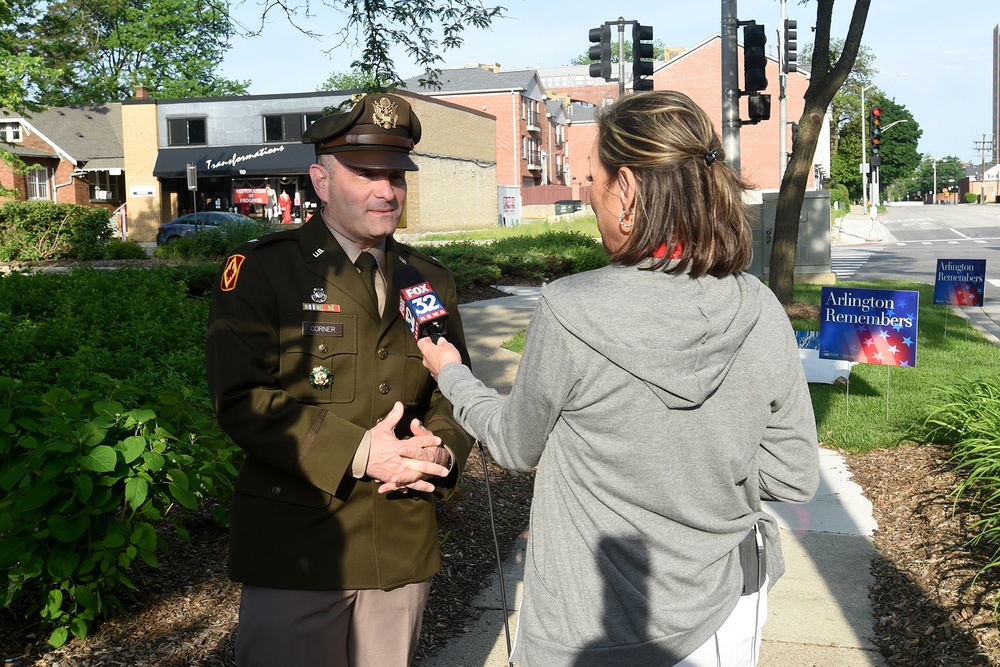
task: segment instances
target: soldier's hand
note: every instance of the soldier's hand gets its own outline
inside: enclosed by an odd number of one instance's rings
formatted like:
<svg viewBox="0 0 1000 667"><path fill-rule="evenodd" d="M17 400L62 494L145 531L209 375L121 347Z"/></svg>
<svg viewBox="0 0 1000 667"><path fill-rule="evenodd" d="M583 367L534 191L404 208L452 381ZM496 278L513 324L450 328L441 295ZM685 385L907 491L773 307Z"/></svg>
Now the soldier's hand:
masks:
<svg viewBox="0 0 1000 667"><path fill-rule="evenodd" d="M366 474L376 480L382 482L378 492L403 491L410 489L425 492L433 492L435 487L427 479L448 475L448 469L437 461L444 460L447 464L447 451L442 449L440 439L414 420L415 424L411 424L412 437L404 441L397 439L393 430L403 416L403 406L398 401L385 418L372 429L370 450Z"/></svg>

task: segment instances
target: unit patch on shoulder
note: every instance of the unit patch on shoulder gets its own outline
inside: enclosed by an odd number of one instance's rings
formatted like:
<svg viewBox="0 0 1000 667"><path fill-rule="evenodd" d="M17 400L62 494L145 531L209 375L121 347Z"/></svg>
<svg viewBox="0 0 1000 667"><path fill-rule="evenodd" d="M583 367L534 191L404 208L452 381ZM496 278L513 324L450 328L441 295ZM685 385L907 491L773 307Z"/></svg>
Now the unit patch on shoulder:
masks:
<svg viewBox="0 0 1000 667"><path fill-rule="evenodd" d="M229 291L235 289L241 266L245 259L245 255L235 254L229 257L226 263L222 276L221 291Z"/></svg>

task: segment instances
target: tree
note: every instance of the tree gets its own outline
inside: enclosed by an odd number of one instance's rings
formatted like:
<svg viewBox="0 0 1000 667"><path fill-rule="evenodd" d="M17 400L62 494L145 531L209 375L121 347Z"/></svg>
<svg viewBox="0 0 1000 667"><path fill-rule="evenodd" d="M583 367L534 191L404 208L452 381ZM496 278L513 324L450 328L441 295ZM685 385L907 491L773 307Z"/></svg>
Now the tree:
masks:
<svg viewBox="0 0 1000 667"><path fill-rule="evenodd" d="M215 74L234 32L228 13L228 3L223 0L56 0L40 7L39 13L20 24L21 43L25 52L45 63L57 74L40 83L34 90L38 102L47 106L60 106L107 103L131 97L136 85L147 86L151 98L175 98L245 94L249 83L228 80Z"/></svg>
<svg viewBox="0 0 1000 667"><path fill-rule="evenodd" d="M798 132L787 167L782 179L776 209L774 236L770 260L769 286L781 303L789 305L793 299L795 255L798 238L798 225L807 182L813 168L813 158L827 108L851 72L858 54L871 0L855 0L854 8L842 51L836 59L832 58L830 35L834 0L817 0L817 14L810 83L804 95L804 110L798 122Z"/></svg>
<svg viewBox="0 0 1000 667"><path fill-rule="evenodd" d="M317 17L313 8L317 6L332 8L346 18L346 24L339 32L342 42L328 51L344 45L361 46L361 55L349 64L352 71L368 71L374 83L365 87L365 92L381 92L402 86L403 81L389 55L390 48L401 46L416 65L424 68L424 74L419 80L420 87L437 88L440 71L434 66L443 61L441 53L464 44L462 34L469 27L488 28L494 18L503 17L504 7L484 5L480 0L327 0L322 3L311 3L307 0L301 4L261 0L262 12L260 26L245 33L250 36L260 35L271 12L283 13L287 21L308 37L319 37L323 34L304 26L307 21L312 25Z"/></svg>
<svg viewBox="0 0 1000 667"><path fill-rule="evenodd" d="M861 45L849 75L834 97L831 104L831 114L833 122L831 152L837 152L839 139L844 125L861 115L860 91L869 86L878 71L874 66L875 56L868 47ZM804 47L800 60L805 70L812 70L812 61L813 45L809 44ZM844 39L831 39L830 51L832 60L837 60L843 51Z"/></svg>
<svg viewBox="0 0 1000 667"><path fill-rule="evenodd" d="M25 92L41 82L59 74L48 68L40 59L25 52L19 42L16 27L16 18L30 12L32 3L21 0L0 0L0 107L16 114L22 114L40 110L39 105L33 102ZM0 161L8 165L16 173L23 173L27 166L19 157L6 148L5 140L0 142ZM0 197L15 197L19 194L16 189L7 188L0 182Z"/></svg>
<svg viewBox="0 0 1000 667"><path fill-rule="evenodd" d="M904 183L909 186L903 189L904 194L914 197L921 197L928 193L942 194L946 189L957 192L958 183L965 175L962 161L956 156L946 156L942 158L935 158L929 155L924 155L920 164L909 177L898 178L897 183Z"/></svg>
<svg viewBox="0 0 1000 667"><path fill-rule="evenodd" d="M350 90L355 89L366 90L370 90L378 85L376 80L370 72L362 70L354 70L349 72L333 72L317 89L318 91L343 90Z"/></svg>
<svg viewBox="0 0 1000 667"><path fill-rule="evenodd" d="M922 131L910 112L903 106L888 98L875 88L866 101L866 114L870 115L870 109L877 106L882 109L882 126L887 129L882 137L881 153L880 181L884 187L898 178L911 175L920 162L921 157L917 150ZM831 178L847 187L853 200L860 200L863 195L860 171L862 161L861 142L862 123L864 123L866 135L865 158L870 159L870 126L868 117L861 119L859 109L857 114L840 128L840 138L837 149L832 153Z"/></svg>

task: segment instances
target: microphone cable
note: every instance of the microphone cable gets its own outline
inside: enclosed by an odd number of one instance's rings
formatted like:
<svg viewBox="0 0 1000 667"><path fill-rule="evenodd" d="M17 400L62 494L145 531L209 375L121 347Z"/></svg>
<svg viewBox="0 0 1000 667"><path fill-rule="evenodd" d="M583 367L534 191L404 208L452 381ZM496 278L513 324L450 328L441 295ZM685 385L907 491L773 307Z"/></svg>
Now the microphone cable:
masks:
<svg viewBox="0 0 1000 667"><path fill-rule="evenodd" d="M495 522L495 518L490 486L487 460L483 444L477 438L476 442L478 446L482 462L491 529L493 534L500 589L501 603L503 610L503 619L507 649L508 667L514 667L510 659L512 648L510 635L509 616L502 565L502 560Z"/></svg>

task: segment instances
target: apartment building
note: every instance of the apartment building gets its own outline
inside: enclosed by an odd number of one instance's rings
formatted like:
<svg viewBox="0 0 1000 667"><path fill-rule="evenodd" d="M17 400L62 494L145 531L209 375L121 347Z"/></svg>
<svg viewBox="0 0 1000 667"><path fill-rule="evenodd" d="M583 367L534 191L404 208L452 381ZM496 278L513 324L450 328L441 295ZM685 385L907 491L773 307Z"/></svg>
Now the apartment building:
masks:
<svg viewBox="0 0 1000 667"><path fill-rule="evenodd" d="M518 186L523 188L545 185L568 185L565 178L565 148L568 119L561 105L553 105L540 82L536 70L501 71L499 64L480 65L463 68L443 70L439 78L441 86L435 90L419 89L420 94L493 115L496 119L497 186ZM418 90L420 78L415 77L404 82L408 90Z"/></svg>

